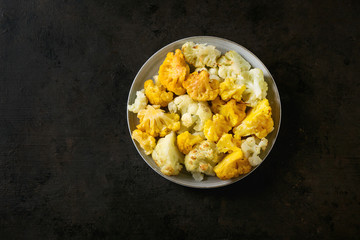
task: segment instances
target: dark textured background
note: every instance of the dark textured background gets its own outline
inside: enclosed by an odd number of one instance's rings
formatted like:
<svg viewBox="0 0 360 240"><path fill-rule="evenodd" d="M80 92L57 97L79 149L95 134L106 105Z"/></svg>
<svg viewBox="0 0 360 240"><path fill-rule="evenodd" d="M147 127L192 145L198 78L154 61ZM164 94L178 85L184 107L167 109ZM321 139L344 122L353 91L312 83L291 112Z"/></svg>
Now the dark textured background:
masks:
<svg viewBox="0 0 360 240"><path fill-rule="evenodd" d="M359 97L360 9L359 1L195 1L157 2L91 0L87 1L33 0L26 1L0 0L0 239L134 239L158 237L173 239L303 239L359 239L360 229ZM274 77L280 91L283 109L283 119L278 140L266 161L253 174L242 181L225 188L206 190L191 189L169 182L151 170L138 155L129 136L126 120L126 104L128 91L135 75L144 62L158 49L175 40L193 35L209 35L227 38L248 48L264 62Z"/></svg>

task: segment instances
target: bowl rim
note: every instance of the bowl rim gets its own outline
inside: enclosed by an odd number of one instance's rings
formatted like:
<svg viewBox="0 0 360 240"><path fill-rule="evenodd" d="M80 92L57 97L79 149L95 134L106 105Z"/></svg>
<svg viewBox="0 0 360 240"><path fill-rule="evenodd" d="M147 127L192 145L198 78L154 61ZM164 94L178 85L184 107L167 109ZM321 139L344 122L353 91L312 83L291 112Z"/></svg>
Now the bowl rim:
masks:
<svg viewBox="0 0 360 240"><path fill-rule="evenodd" d="M262 61L253 53L242 45L235 42L227 39L214 36L193 36L180 39L167 44L163 47L158 50L149 57L138 71L133 80L130 88L127 100L127 109L126 107L127 115L126 113L129 133L134 146L137 151L145 163L152 169L162 177L174 183L187 187L191 188L204 189L218 188L228 186L237 182L247 177L263 163L270 153L274 146L276 142L280 129L281 125L282 113L282 108L280 96L279 91L274 78L271 73ZM177 179L176 180L176 176L168 176L162 173L157 169L150 165L144 157L143 157L134 140L131 136L132 133L130 127L128 105L129 107L130 96L136 80L143 69L157 54L170 45L174 45L177 43L185 41L194 41L194 39L200 39L198 38L207 39L205 38L226 42L236 45L240 47L249 54L256 59L263 68L267 70L268 73L274 84L276 91L277 98L279 103L279 121L277 130L275 134L273 143L259 165L255 167L248 173L243 176L228 180L222 180L221 184L212 185L196 186L184 183Z"/></svg>

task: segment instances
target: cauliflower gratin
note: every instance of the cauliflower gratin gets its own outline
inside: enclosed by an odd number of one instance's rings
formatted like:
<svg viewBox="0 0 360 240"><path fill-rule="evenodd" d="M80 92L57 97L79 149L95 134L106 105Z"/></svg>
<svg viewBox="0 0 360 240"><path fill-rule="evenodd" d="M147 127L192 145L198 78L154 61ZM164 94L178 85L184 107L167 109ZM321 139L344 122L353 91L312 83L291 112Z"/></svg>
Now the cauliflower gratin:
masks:
<svg viewBox="0 0 360 240"><path fill-rule="evenodd" d="M137 114L139 122L132 134L132 138L136 140L146 155L150 155L164 175L178 175L184 168L198 181L202 181L205 175L215 176L223 180L234 178L248 173L263 161L258 155L267 148L268 143L267 136L274 128L271 107L267 98L268 86L264 79L262 70L251 66L241 55L234 51L228 51L223 55L214 46L187 42L179 49L168 53L159 69L158 74L144 83L144 88L136 93L136 98L133 104L128 106L128 110Z"/></svg>

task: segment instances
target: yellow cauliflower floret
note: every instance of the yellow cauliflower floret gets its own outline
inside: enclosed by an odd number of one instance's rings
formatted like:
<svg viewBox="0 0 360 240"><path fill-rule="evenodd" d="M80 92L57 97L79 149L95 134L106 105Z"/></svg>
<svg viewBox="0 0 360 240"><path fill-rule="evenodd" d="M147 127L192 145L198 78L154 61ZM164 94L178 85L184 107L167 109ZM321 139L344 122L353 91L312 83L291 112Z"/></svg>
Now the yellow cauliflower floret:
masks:
<svg viewBox="0 0 360 240"><path fill-rule="evenodd" d="M190 70L188 65L185 61L184 55L182 54L181 50L177 49L176 48L175 55L171 52L168 53L162 65L160 66L159 71L158 79L162 85L166 87L169 91L173 92L178 95L183 95L186 91L184 87L183 88L183 83L189 74Z"/></svg>
<svg viewBox="0 0 360 240"><path fill-rule="evenodd" d="M261 139L267 136L274 128L274 123L272 117L271 118L272 113L271 108L267 99L262 99L264 100L259 101L255 107L249 111L247 115L240 125L234 128L233 132L235 133L235 138L240 138L244 136L248 136L253 134Z"/></svg>
<svg viewBox="0 0 360 240"><path fill-rule="evenodd" d="M204 129L203 131L206 138L210 141L217 142L221 136L225 133L229 132L232 128L230 124L228 123L223 115L217 114L215 116L214 114L212 120L210 119L205 122Z"/></svg>
<svg viewBox="0 0 360 240"><path fill-rule="evenodd" d="M220 108L219 114L223 115L225 118L231 125L233 127L237 126L242 122L246 115L245 111L246 109L246 105L243 103L237 103L236 100L232 99L224 105L221 105Z"/></svg>
<svg viewBox="0 0 360 240"><path fill-rule="evenodd" d="M160 85L155 85L153 81L151 80L147 80L144 84L145 94L149 101L151 105L159 105L162 107L166 107L170 101L171 102L173 99L173 93L171 92L167 92L164 86Z"/></svg>
<svg viewBox="0 0 360 240"><path fill-rule="evenodd" d="M231 153L225 156L221 162L216 165L213 169L219 179L226 180L237 177L242 174L245 174L251 171L251 166L248 160L243 158L243 154L241 150L239 150Z"/></svg>
<svg viewBox="0 0 360 240"><path fill-rule="evenodd" d="M221 100L222 99L218 96L217 98L212 101L211 102L211 109L214 114L219 113L220 111L221 106L225 105L226 103L225 101Z"/></svg>
<svg viewBox="0 0 360 240"><path fill-rule="evenodd" d="M187 154L193 149L194 145L203 141L203 138L199 135L193 135L191 134L187 131L184 132L177 136L177 145L179 149L182 153Z"/></svg>
<svg viewBox="0 0 360 240"><path fill-rule="evenodd" d="M232 136L232 134L223 134L222 136L217 143L217 145L218 151L224 153L237 151L240 149L238 145L236 144L234 140L235 140Z"/></svg>
<svg viewBox="0 0 360 240"><path fill-rule="evenodd" d="M241 138L238 139L238 138L233 137L232 140L235 145L240 148L241 148L243 142Z"/></svg>
<svg viewBox="0 0 360 240"><path fill-rule="evenodd" d="M174 113L166 113L161 109L159 105L148 105L147 108L140 111L137 116L140 120L140 124L136 126L140 130L149 134L154 137L159 137L157 136L163 137L172 131L177 131L180 127L179 115Z"/></svg>
<svg viewBox="0 0 360 240"><path fill-rule="evenodd" d="M183 83L183 85L186 90L188 94L193 100L200 101L209 101L213 100L218 96L219 90L219 83L217 80L211 79L209 78L209 74L208 72L203 70L204 71L198 72L194 72L191 74L189 76Z"/></svg>
<svg viewBox="0 0 360 240"><path fill-rule="evenodd" d="M220 90L219 95L221 96L222 100L228 101L229 100L232 98L239 102L241 101L242 95L246 88L247 87L243 84L237 84L235 79L233 78L226 78L224 82L220 83Z"/></svg>
<svg viewBox="0 0 360 240"><path fill-rule="evenodd" d="M156 141L154 137L138 129L137 129L132 132L132 138L136 140L144 151L146 155L150 155L153 151L156 145Z"/></svg>
<svg viewBox="0 0 360 240"><path fill-rule="evenodd" d="M160 138L152 154L152 158L159 167L162 173L166 175L178 175L182 167L181 163L184 163L184 157L182 153L178 149L176 145L176 134L173 132L170 133L163 138Z"/></svg>

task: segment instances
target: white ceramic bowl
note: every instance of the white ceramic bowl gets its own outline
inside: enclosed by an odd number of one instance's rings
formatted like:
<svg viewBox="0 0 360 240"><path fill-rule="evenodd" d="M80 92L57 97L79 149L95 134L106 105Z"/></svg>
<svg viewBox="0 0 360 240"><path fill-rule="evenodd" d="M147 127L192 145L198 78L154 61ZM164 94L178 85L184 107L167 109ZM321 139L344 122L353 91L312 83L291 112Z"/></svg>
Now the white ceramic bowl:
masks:
<svg viewBox="0 0 360 240"><path fill-rule="evenodd" d="M193 36L195 37L184 38L169 44L158 51L149 58L141 68L137 74L132 84L128 98L128 105L133 103L136 97L136 91L143 89L145 81L156 75L160 66L164 60L168 52L180 49L185 42L192 41L196 43L206 43L210 45L214 45L223 54L229 50L233 50L237 52L250 63L253 68L259 68L263 71L265 80L268 84L268 90L267 97L272 108L272 115L274 122L274 130L267 136L268 142L268 146L259 156L264 160L271 150L276 140L280 126L281 116L281 106L279 93L275 82L270 73L263 63L251 52L237 43L221 38L209 36ZM178 176L167 176L163 174L150 156L146 155L137 142L133 140L133 142L137 150L147 164L156 172L163 177L173 182L184 186L198 188L214 188L228 185L238 181L249 175L260 165L254 168L249 173L230 180L221 180L216 177L206 176L203 181L199 182L194 180L191 174L185 171L185 166ZM137 124L139 124L136 114L127 111L127 117L130 134L135 129Z"/></svg>

